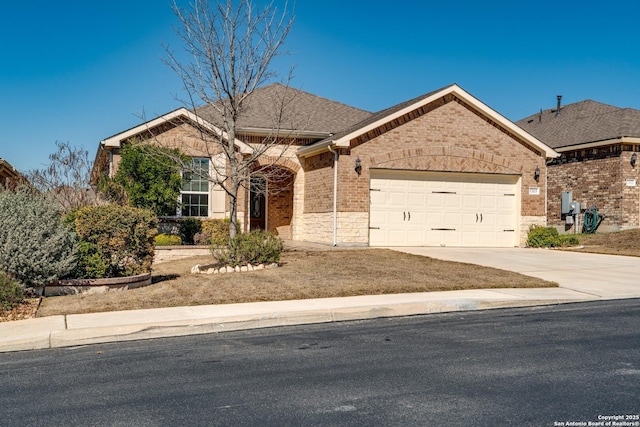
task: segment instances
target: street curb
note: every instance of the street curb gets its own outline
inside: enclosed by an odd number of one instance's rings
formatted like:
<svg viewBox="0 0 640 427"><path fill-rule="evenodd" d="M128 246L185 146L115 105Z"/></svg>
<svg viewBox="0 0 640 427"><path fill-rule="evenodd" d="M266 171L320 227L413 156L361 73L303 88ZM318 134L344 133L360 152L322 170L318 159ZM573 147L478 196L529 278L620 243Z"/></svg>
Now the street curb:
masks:
<svg viewBox="0 0 640 427"><path fill-rule="evenodd" d="M0 339L0 352L5 352L68 347L124 341L152 339L265 328L349 321L455 312L548 305L592 301L598 299L559 299L497 300L453 299L449 300L383 305L366 305L349 307L293 310L282 312L259 313L228 316L194 318L182 320L165 321L155 321L147 323L128 324L94 327L68 328L72 323L67 317L82 315L56 316L18 321L34 323L27 334L4 337Z"/></svg>

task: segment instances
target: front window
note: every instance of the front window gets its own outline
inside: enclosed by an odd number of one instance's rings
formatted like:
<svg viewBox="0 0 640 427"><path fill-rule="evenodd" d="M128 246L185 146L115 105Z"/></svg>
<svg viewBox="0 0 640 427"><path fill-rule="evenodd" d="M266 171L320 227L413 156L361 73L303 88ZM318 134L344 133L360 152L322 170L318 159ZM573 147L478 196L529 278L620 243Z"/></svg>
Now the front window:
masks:
<svg viewBox="0 0 640 427"><path fill-rule="evenodd" d="M181 212L181 216L200 217L207 217L209 214L208 210L209 204L209 183L208 179L209 173L209 158L193 158L192 170L183 172L183 182L181 192L181 201L182 205Z"/></svg>

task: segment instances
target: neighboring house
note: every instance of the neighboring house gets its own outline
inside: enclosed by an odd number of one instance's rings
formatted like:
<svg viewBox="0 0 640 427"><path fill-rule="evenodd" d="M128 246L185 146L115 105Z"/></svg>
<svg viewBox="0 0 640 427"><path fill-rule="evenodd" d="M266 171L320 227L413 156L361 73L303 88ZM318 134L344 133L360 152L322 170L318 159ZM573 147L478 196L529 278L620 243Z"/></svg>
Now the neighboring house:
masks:
<svg viewBox="0 0 640 427"><path fill-rule="evenodd" d="M572 226L575 211L567 211L566 200L569 194L565 194L565 207L562 206L562 193L570 193L572 201L580 203L581 212L595 205L600 215L605 215L598 231L612 231L640 227L640 165L638 161L640 146L640 110L621 108L589 100L561 106L559 95L556 108L543 111L516 122L519 126L560 153L560 157L551 160L548 164L548 224L570 232L581 231L581 214L575 216L578 223Z"/></svg>
<svg viewBox="0 0 640 427"><path fill-rule="evenodd" d="M14 188L17 184L26 182L26 180L22 174L21 174L12 166L4 159L0 158L0 187L10 188Z"/></svg>
<svg viewBox="0 0 640 427"><path fill-rule="evenodd" d="M268 194L242 194L239 209L245 228L266 228L286 238L337 245L404 246L416 245L457 246L517 246L524 243L530 224L546 225L546 162L559 154L457 86L452 85L374 114L277 84L261 88L248 101L235 144L239 153L250 153L252 145L273 134L272 99L286 99L290 108L280 132L296 139L284 154L257 160L256 169L270 165L282 172L276 182L267 182ZM121 144L134 139L152 140L156 143L179 147L207 168L221 160L202 143L202 133L217 133L216 116L206 107L193 112L180 109L103 140L96 159L94 176L103 171L115 172ZM203 182L184 185L182 214L203 217L224 217L228 211L225 193Z"/></svg>

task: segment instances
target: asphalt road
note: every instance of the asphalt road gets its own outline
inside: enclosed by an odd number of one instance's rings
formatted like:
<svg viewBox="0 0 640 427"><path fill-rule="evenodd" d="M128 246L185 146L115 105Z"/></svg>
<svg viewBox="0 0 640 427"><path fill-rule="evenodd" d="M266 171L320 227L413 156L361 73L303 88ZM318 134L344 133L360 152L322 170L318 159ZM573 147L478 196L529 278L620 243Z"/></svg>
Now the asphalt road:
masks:
<svg viewBox="0 0 640 427"><path fill-rule="evenodd" d="M338 426L561 426L613 421L640 427L640 299L517 309L481 311L247 331L26 352L0 354L0 426L90 425L103 426L170 426L223 425L296 426L307 425Z"/></svg>

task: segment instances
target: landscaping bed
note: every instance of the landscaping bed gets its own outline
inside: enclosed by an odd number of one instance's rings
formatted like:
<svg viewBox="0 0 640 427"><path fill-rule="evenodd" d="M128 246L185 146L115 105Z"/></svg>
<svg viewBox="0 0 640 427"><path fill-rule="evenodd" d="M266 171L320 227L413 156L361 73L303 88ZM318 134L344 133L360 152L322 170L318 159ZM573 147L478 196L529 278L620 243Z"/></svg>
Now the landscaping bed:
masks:
<svg viewBox="0 0 640 427"><path fill-rule="evenodd" d="M31 297L33 298L28 298L23 301L17 306L9 310L0 310L0 322L4 322L18 320L22 320L32 318L36 316L37 311L40 304L41 298L39 297Z"/></svg>
<svg viewBox="0 0 640 427"><path fill-rule="evenodd" d="M153 285L142 288L96 295L84 294L45 298L38 312L38 317L51 315L212 304L219 304L384 294L472 289L501 288L527 288L554 287L558 284L512 272L474 265L445 261L383 249L352 249L315 251L301 250L283 252L279 268L245 272L238 274L192 274L191 270L196 263L202 266L213 265L215 260L210 256L177 260L155 265L153 273Z"/></svg>

